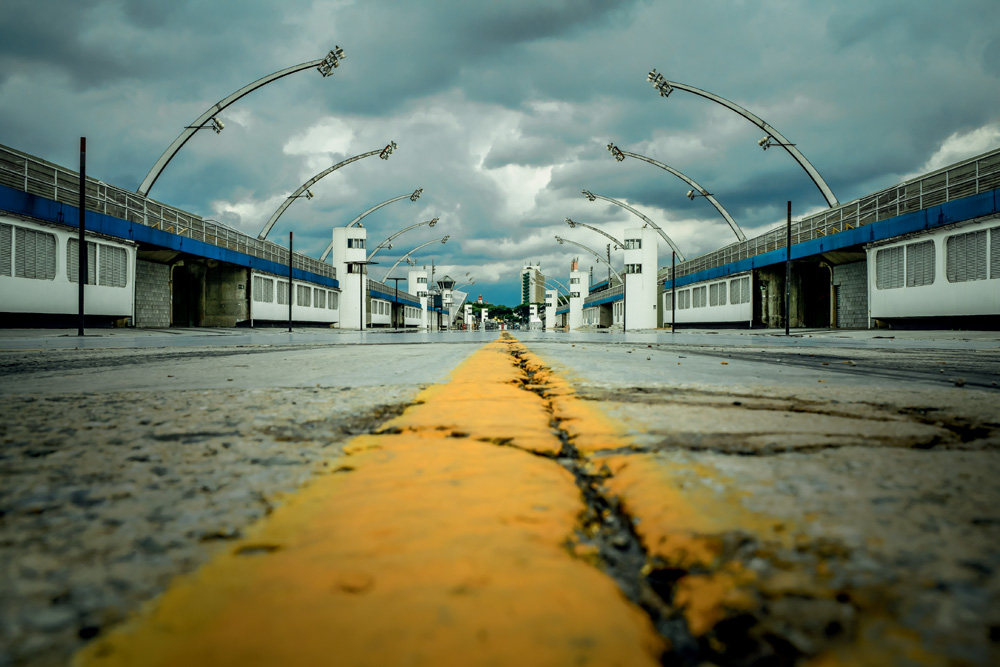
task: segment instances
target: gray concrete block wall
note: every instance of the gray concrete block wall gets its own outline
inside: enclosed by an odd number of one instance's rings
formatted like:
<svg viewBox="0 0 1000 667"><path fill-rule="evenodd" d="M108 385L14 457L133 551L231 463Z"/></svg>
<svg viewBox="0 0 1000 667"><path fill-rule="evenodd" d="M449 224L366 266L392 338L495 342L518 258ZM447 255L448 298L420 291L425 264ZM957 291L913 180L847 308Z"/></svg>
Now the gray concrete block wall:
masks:
<svg viewBox="0 0 1000 667"><path fill-rule="evenodd" d="M833 275L834 285L837 289L837 328L847 328L868 329L868 284L867 261L853 263L834 266Z"/></svg>
<svg viewBox="0 0 1000 667"><path fill-rule="evenodd" d="M137 260L136 271L136 326L145 328L168 327L170 323L170 265Z"/></svg>

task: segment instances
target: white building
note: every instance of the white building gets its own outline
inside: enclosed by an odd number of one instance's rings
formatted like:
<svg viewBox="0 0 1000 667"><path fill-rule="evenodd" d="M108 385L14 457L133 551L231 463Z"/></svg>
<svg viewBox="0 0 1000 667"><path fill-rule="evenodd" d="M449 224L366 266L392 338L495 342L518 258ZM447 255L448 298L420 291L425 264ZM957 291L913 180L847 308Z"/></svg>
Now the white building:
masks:
<svg viewBox="0 0 1000 667"><path fill-rule="evenodd" d="M570 284L570 291L569 330L575 330L581 327L583 323L583 303L589 294L589 273L579 270L579 260L575 259L571 261Z"/></svg>
<svg viewBox="0 0 1000 667"><path fill-rule="evenodd" d="M335 227L333 231L331 256L333 264L336 269L341 291L340 298L340 311L339 328L364 330L364 323L367 317L367 274L366 267L353 263L366 261L367 257L366 243L367 231L364 227Z"/></svg>
<svg viewBox="0 0 1000 667"><path fill-rule="evenodd" d="M426 269L412 269L408 272L407 285L407 290L409 294L413 295L419 299L421 306L421 312L419 329L427 329L429 325L428 310L428 273Z"/></svg>
<svg viewBox="0 0 1000 667"><path fill-rule="evenodd" d="M551 330L555 327L556 313L558 302L558 294L556 290L546 290L545 295L545 316L544 325L546 330Z"/></svg>
<svg viewBox="0 0 1000 667"><path fill-rule="evenodd" d="M544 301L545 281L545 276L541 273L539 265L526 265L521 272L521 303L540 303Z"/></svg>
<svg viewBox="0 0 1000 667"><path fill-rule="evenodd" d="M657 234L650 228L626 229L624 255L625 268L623 276L625 281L625 328L630 329L653 329L657 327Z"/></svg>

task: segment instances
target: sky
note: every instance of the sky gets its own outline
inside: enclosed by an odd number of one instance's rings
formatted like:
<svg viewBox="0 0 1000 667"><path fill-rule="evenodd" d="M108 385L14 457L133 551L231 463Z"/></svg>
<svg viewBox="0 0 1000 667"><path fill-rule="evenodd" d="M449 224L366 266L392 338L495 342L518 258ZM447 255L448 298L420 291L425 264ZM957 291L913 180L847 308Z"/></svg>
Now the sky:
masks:
<svg viewBox="0 0 1000 667"><path fill-rule="evenodd" d="M598 227L619 239L642 221L621 207L583 197L581 189L628 203L659 225L689 259L731 243L737 238L708 201L687 198L688 184L664 170L630 157L619 164L606 149L607 144L657 160L686 175L715 196L750 238L782 222L790 199L795 220L827 206L820 192L791 156L780 149L760 150L761 130L728 108L682 90L662 99L646 79L649 70L730 100L758 115L795 144L843 203L1000 145L1000 3L995 0L747 0L623 0L391 1L4 0L0 15L0 143L75 170L79 165L79 137L87 136L87 175L132 191L183 128L227 95L272 72L321 58L338 45L346 57L329 78L311 68L279 79L242 98L221 113L223 132L198 131L165 169L149 193L155 199L255 235L290 193L329 166L395 141L398 147L386 161L371 156L332 172L313 186L314 199L293 201L267 237L285 246L294 231L296 250L318 258L329 242L332 231L382 201L423 188L420 200L393 202L365 218L370 248L402 228L437 217L439 223L410 230L379 256L375 277L411 248L448 234L448 244L433 244L413 256L420 265L431 263L491 303L517 304L520 298L520 269L530 262L565 284L574 256L599 277L607 271L585 251L555 243L556 234L604 253L607 239L587 229L568 229L566 218ZM669 248L661 242L660 265L670 264ZM616 269L624 262L621 250L611 252Z"/></svg>

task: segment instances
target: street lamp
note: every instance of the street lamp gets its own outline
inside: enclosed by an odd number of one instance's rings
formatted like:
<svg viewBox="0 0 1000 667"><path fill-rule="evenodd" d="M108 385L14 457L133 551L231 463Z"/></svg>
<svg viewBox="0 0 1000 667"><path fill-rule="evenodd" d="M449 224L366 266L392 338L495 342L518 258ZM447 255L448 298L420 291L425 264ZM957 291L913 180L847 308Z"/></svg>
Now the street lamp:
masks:
<svg viewBox="0 0 1000 667"><path fill-rule="evenodd" d="M392 247L391 241L406 232L420 226L427 225L433 228L440 219L436 217L433 219L415 224L397 232L390 236L379 244L368 257L370 261L381 249L391 249Z"/></svg>
<svg viewBox="0 0 1000 667"><path fill-rule="evenodd" d="M310 187L321 179L342 167L359 160L376 154L380 154L387 149L380 149L354 156L332 166L316 175L301 186L281 204L264 226L258 236L258 240L264 240L271 229L277 220L291 204L295 200L304 192L308 192ZM396 142L390 142L394 147Z"/></svg>
<svg viewBox="0 0 1000 667"><path fill-rule="evenodd" d="M405 194L391 198L376 205L370 208L358 216L345 226L350 227L357 225L360 226L360 220L376 210L384 206L399 200L408 198L414 202L418 200L423 192L423 188L418 188L411 194ZM325 261L331 252L334 244L332 240L320 257L320 261Z"/></svg>
<svg viewBox="0 0 1000 667"><path fill-rule="evenodd" d="M217 116L221 111L244 96L265 85L283 77L316 66L325 79L332 71L332 69L338 67L341 60L345 57L344 52L338 45L323 58L304 63L272 73L238 90L214 105L206 111L192 123L184 128L182 132L158 159L137 189L138 194L147 196L151 188L167 165L185 143L200 129L211 129L219 134L225 126Z"/></svg>
<svg viewBox="0 0 1000 667"><path fill-rule="evenodd" d="M681 89L706 98L728 108L742 116L768 134L757 143L765 150L771 146L781 146L798 162L821 192L826 201L831 208L837 206L839 203L832 190L818 172L799 150L773 127L746 109L712 93L685 84L666 80L662 74L653 69L649 73L647 79L659 93L661 97L668 97L674 89Z"/></svg>
<svg viewBox="0 0 1000 667"><path fill-rule="evenodd" d="M581 190L582 194L590 201L594 201L599 198L617 205L631 212L639 217L652 228L658 232L661 236L677 254L680 259L684 262L684 255L666 233L662 229L646 216L630 206L620 201L603 196L595 194L587 190Z"/></svg>
<svg viewBox="0 0 1000 667"><path fill-rule="evenodd" d="M571 228L576 228L577 226L592 230L604 236L613 242L615 246L614 250L623 249L625 247L624 243L616 239L616 238L597 228L587 224L571 220L570 218L566 218L565 221Z"/></svg>
<svg viewBox="0 0 1000 667"><path fill-rule="evenodd" d="M645 161L669 172L687 183L693 190L688 191L687 196L693 200L695 196L704 196L716 209L723 217L737 236L740 241L746 241L745 235L729 213L714 197L692 179L675 169L648 157L627 151L623 151L610 142L607 148L619 163L628 156Z"/></svg>
<svg viewBox="0 0 1000 667"><path fill-rule="evenodd" d="M384 284L386 280L391 273L399 264L401 262L415 252L427 246L437 242L444 244L449 240L450 235L446 235L445 237L427 242L414 248L400 258L396 262L386 273L381 282Z"/></svg>

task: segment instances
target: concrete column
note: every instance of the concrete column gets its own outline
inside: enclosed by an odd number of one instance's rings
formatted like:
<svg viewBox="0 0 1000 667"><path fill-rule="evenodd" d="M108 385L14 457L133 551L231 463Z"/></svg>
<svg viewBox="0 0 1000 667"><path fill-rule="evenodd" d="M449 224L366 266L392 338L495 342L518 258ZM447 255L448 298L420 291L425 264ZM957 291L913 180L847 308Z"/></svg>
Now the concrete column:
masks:
<svg viewBox="0 0 1000 667"><path fill-rule="evenodd" d="M333 245L331 256L341 288L339 320L338 324L339 328L357 330L361 328L361 322L368 319L368 300L367 289L362 295L363 282L367 277L367 273L357 273L359 267L349 263L367 260L366 244L367 230L360 227L335 227L332 234Z"/></svg>

